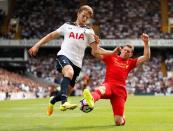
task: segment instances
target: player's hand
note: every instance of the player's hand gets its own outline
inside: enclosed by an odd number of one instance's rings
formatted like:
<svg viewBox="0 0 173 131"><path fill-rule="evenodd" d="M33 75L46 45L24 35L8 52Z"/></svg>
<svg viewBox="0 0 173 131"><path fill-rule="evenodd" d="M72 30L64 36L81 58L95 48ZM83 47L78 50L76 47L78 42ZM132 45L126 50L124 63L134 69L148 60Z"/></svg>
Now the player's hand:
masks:
<svg viewBox="0 0 173 131"><path fill-rule="evenodd" d="M149 42L149 36L147 34L143 33L141 36L142 41L143 39L144 44L148 44Z"/></svg>
<svg viewBox="0 0 173 131"><path fill-rule="evenodd" d="M30 48L28 52L29 52L30 56L36 56L37 53L39 49L40 48L36 46L32 46L34 47Z"/></svg>
<svg viewBox="0 0 173 131"><path fill-rule="evenodd" d="M96 44L100 44L100 40L99 36L95 35L94 36L94 37Z"/></svg>

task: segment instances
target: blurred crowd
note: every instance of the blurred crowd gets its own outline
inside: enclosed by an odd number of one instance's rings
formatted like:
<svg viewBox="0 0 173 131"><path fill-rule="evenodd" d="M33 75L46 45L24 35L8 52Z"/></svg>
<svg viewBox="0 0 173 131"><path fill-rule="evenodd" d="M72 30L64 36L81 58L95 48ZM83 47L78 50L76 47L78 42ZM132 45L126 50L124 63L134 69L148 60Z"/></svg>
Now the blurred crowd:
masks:
<svg viewBox="0 0 173 131"><path fill-rule="evenodd" d="M139 0L131 0L127 1L127 0L116 1L112 0L106 1L101 1L97 0L93 3L92 1L92 8L94 5L95 15L96 21L98 21L100 25L101 29L101 37L106 38L112 39L117 38L115 39L128 38L138 38L141 33L143 32L147 32L151 37L152 38L158 38L163 37L160 30L161 25L160 10L160 0L150 1L145 1L145 4L143 1ZM104 3L106 2L107 4Z"/></svg>
<svg viewBox="0 0 173 131"><path fill-rule="evenodd" d="M48 87L42 84L24 76L20 75L16 73L10 72L6 70L2 69L0 69L0 100L11 99L17 99L40 98L47 97L49 95L48 91Z"/></svg>
<svg viewBox="0 0 173 131"><path fill-rule="evenodd" d="M42 1L34 0L16 0L16 7L14 11L15 11L12 17L15 18L19 18L20 20L20 26L21 24L23 28L22 31L22 38L38 38L42 37L48 33L51 32L56 29L66 21L71 21L71 16L74 16L75 12L75 9L77 9L77 5L80 5L80 1L78 0L68 1L70 0L40 0Z"/></svg>
<svg viewBox="0 0 173 131"><path fill-rule="evenodd" d="M2 24L3 20L5 16L5 12L1 9L0 10L0 27Z"/></svg>
<svg viewBox="0 0 173 131"><path fill-rule="evenodd" d="M167 70L169 71L173 71L173 55L169 54L167 57L167 60L166 58L165 62L167 66Z"/></svg>
<svg viewBox="0 0 173 131"><path fill-rule="evenodd" d="M114 0L88 0L87 4L93 7L95 13L94 17L91 21L95 24L99 25L100 29L100 34L101 38L106 39L110 39L133 38L138 38L142 32L148 33L152 38L161 39L173 38L173 33L162 33L161 28L161 13L160 15L161 9L160 0L149 1L135 0L120 0L122 1ZM23 39L35 38L39 38L52 31L56 29L65 22L74 21L76 16L76 11L80 5L80 0L75 0L71 1L67 0L40 0L42 1L34 0L16 0L16 4L15 9L12 15L12 19L13 18L19 19L19 22L22 27L22 35L21 33ZM169 17L173 17L173 1L169 0L168 3L168 11ZM12 36L7 38L13 38Z"/></svg>
<svg viewBox="0 0 173 131"><path fill-rule="evenodd" d="M168 11L169 9L168 17L169 17L173 18L173 8L172 3L173 5L173 0L169 0L168 3Z"/></svg>
<svg viewBox="0 0 173 131"><path fill-rule="evenodd" d="M149 62L139 66L139 67L134 69L129 75L129 77L127 83L127 88L130 90L134 91L135 94L156 94L164 94L164 95L168 94L172 94L173 92L173 76L166 76L164 77L162 72L161 71L161 57L152 57L152 58Z"/></svg>
<svg viewBox="0 0 173 131"><path fill-rule="evenodd" d="M62 78L61 74L56 71L56 61L55 58L57 57L52 55L44 56L45 55L30 59L28 64L27 71L33 75L33 78L39 78L46 82L50 83L46 85L38 82L24 76L1 69L0 70L0 100L7 99L16 99L35 98L39 98L46 97L56 92L57 87L59 87ZM144 94L153 95L173 95L173 74L165 76L164 77L161 71L161 62L162 58L158 56L156 57L152 57L150 61L141 65L133 70L129 75L127 82L127 89L129 94L146 95ZM105 64L100 60L93 57L87 54L83 62L83 67L74 89L72 95L78 96L81 95L84 88L88 88L92 90L103 82L105 75ZM169 57L165 59L165 63L167 67L167 71L170 72L173 70L173 56L169 55ZM55 84L49 84L51 83L57 83Z"/></svg>
<svg viewBox="0 0 173 131"><path fill-rule="evenodd" d="M173 75L167 76L164 77L162 72L161 71L161 59L163 58L156 56L158 57L152 57L150 61L134 69L129 75L129 77L127 81L127 88L129 92L129 93L142 94L161 94L159 93L165 94L169 94L173 93ZM83 65L83 67L74 90L74 95L81 95L84 88L88 88L92 90L103 82L105 74L105 66L103 62L98 59L94 58L91 56L87 55L84 60ZM37 77L40 77L46 80L49 80L58 84L60 84L62 76L56 71L56 66L55 68L56 63L55 58L49 56L49 58L45 58L44 61L42 56L39 60L32 60L30 63L30 71L34 73ZM165 61L167 68L167 72L171 71L173 63L173 57L168 57Z"/></svg>

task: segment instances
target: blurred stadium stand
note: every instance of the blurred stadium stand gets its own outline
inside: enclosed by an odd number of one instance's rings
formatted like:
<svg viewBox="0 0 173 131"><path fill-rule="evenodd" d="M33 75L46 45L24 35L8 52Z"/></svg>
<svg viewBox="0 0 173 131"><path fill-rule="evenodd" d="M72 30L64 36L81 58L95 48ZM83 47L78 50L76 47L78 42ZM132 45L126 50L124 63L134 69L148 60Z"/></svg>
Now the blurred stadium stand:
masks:
<svg viewBox="0 0 173 131"><path fill-rule="evenodd" d="M132 0L129 1L125 0L69 0L18 0L1 0L0 3L0 81L0 100L7 99L33 98L50 96L49 92L54 92L61 80L61 76L55 69L55 64L56 52L59 50L62 39L52 41L41 49L40 50L36 58L29 58L27 51L39 38L56 29L65 22L74 20L76 12L80 5L87 4L92 6L95 13L94 17L90 21L95 31L102 39L101 46L108 49L112 49L127 42L132 41L136 47L135 52L135 56L141 55L143 52L143 45L139 39L141 33L144 32L149 34L151 38L151 42L152 58L148 63L144 64L130 73L127 83L127 88L130 94L139 94L160 95L173 94L173 55L172 51L173 47L173 0L156 0L152 1ZM86 56L84 60L84 66L80 75L79 80L72 95L81 95L83 88L87 87L93 90L93 87L98 85L103 81L105 73L105 68L102 62L90 56L90 50L89 47L86 51ZM16 93L21 95L15 97Z"/></svg>

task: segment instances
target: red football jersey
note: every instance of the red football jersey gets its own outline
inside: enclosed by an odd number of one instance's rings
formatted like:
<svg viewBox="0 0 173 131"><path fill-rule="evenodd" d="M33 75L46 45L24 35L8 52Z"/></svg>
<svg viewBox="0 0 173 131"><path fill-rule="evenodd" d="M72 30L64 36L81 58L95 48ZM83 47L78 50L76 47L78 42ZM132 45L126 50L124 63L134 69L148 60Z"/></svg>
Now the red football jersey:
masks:
<svg viewBox="0 0 173 131"><path fill-rule="evenodd" d="M104 83L109 83L115 85L120 86L125 88L126 84L126 80L128 76L128 74L132 69L136 67L136 65L137 59L130 58L127 60L125 60L118 55L106 55L108 56L103 56L103 61L105 62L106 66L106 74Z"/></svg>

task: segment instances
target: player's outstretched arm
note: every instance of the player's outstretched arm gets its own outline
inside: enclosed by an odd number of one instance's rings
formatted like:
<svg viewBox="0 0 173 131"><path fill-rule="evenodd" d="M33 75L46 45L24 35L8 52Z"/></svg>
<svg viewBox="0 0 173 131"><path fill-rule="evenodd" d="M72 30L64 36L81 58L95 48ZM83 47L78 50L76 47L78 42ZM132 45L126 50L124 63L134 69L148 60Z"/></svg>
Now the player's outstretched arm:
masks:
<svg viewBox="0 0 173 131"><path fill-rule="evenodd" d="M150 49L149 40L149 36L147 34L143 33L141 36L141 38L144 44L144 51L143 56L138 57L137 61L137 65L138 65L147 61L150 59L150 54L151 56Z"/></svg>
<svg viewBox="0 0 173 131"><path fill-rule="evenodd" d="M96 35L94 35L95 41L96 42L91 45L92 51L92 55L98 58L101 58L103 54L104 55L111 55L118 54L120 52L121 48L119 47L117 47L113 50L108 50L104 49L99 46L100 42L100 40L98 36Z"/></svg>
<svg viewBox="0 0 173 131"><path fill-rule="evenodd" d="M40 47L52 40L58 37L59 35L59 33L55 31L52 32L48 34L37 42L37 43L34 44L33 47L30 48L29 51L28 51L31 56L35 56L37 53Z"/></svg>
<svg viewBox="0 0 173 131"><path fill-rule="evenodd" d="M99 54L102 55L111 55L118 54L120 52L121 48L122 47L117 47L113 50L107 50L100 47L99 48Z"/></svg>

